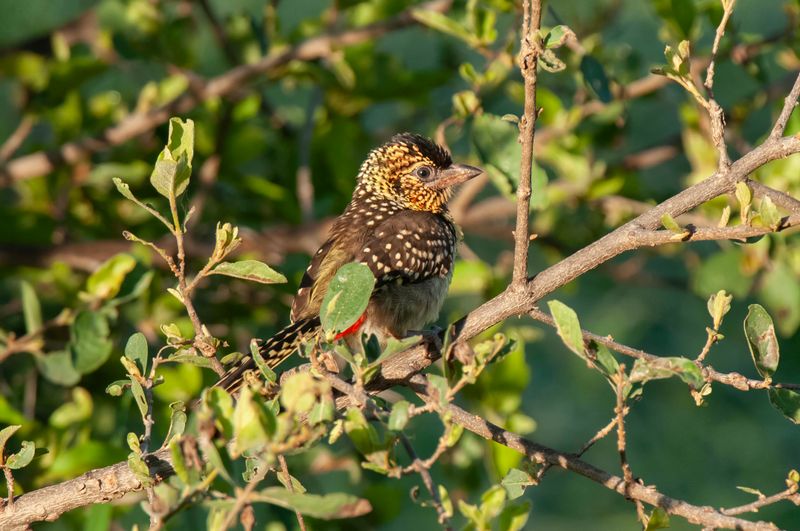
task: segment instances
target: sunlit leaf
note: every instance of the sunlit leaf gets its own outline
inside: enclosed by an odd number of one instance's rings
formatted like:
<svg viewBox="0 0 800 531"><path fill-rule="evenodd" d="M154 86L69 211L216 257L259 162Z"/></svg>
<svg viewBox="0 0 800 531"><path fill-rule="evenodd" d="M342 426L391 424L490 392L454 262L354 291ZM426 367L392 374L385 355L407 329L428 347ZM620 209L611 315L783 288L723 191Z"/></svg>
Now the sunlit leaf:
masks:
<svg viewBox="0 0 800 531"><path fill-rule="evenodd" d="M528 472L516 468L512 468L501 481L501 485L505 490L509 500L512 500L522 496L527 486L533 485L533 479Z"/></svg>
<svg viewBox="0 0 800 531"><path fill-rule="evenodd" d="M40 303L35 290L31 284L24 280L20 282L23 311L25 323L25 329L28 334L35 332L42 328L43 323Z"/></svg>
<svg viewBox="0 0 800 531"><path fill-rule="evenodd" d="M744 330L752 358L758 372L765 378L771 377L774 373L778 366L780 358L779 346L772 319L765 309L756 303L748 307L748 313L744 321Z"/></svg>
<svg viewBox="0 0 800 531"><path fill-rule="evenodd" d="M21 447L20 451L12 454L7 457L5 463L6 466L11 469L20 469L28 465L34 457L36 448L35 443L31 441L23 441Z"/></svg>
<svg viewBox="0 0 800 531"><path fill-rule="evenodd" d="M330 283L322 303L320 316L323 329L330 335L345 331L355 323L363 314L370 300L375 283L375 279L368 266L354 262L343 265L336 273Z"/></svg>
<svg viewBox="0 0 800 531"><path fill-rule="evenodd" d="M351 518L363 515L371 512L372 508L369 502L365 499L343 493L336 493L324 495L316 495L289 491L282 487L269 487L251 495L251 501L268 503L296 511L308 516L325 520Z"/></svg>
<svg viewBox="0 0 800 531"><path fill-rule="evenodd" d="M210 271L210 274L224 275L266 284L279 283L285 283L287 280L283 275L275 271L265 264L256 260L243 260L235 262L223 262Z"/></svg>
<svg viewBox="0 0 800 531"><path fill-rule="evenodd" d="M125 357L130 360L136 363L138 368L139 368L140 374L144 375L147 371L148 361L148 346L146 337L141 332L137 332L129 337L125 347Z"/></svg>
<svg viewBox="0 0 800 531"><path fill-rule="evenodd" d="M67 387L73 386L80 380L81 376L79 372L74 367L71 354L68 350L51 351L44 355L36 357L38 367L42 375L51 382Z"/></svg>
<svg viewBox="0 0 800 531"><path fill-rule="evenodd" d="M113 343L109 337L110 331L108 323L105 316L99 312L81 311L76 317L70 328L70 347L73 358L74 367L80 374L87 374L102 366L109 357L113 348Z"/></svg>
<svg viewBox="0 0 800 531"><path fill-rule="evenodd" d="M124 253L120 253L107 260L91 275L87 281L86 288L87 293L93 298L107 300L113 298L119 291L126 276L133 270L136 265L136 261L131 255Z"/></svg>
<svg viewBox="0 0 800 531"><path fill-rule="evenodd" d="M586 359L585 347L581 327L577 315L573 310L563 303L557 300L548 301L548 306L555 321L558 334L567 347L583 359Z"/></svg>
<svg viewBox="0 0 800 531"><path fill-rule="evenodd" d="M407 401L401 400L393 404L388 423L388 429L395 431L400 431L404 429L409 419L409 411L411 404Z"/></svg>

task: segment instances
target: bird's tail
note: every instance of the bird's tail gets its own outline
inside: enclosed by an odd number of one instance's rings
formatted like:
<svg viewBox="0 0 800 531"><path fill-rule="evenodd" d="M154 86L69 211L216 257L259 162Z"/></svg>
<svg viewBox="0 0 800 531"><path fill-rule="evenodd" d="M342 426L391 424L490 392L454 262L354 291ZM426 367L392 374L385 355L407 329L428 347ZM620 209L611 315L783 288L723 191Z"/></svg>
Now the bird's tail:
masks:
<svg viewBox="0 0 800 531"><path fill-rule="evenodd" d="M282 362L296 351L303 342L315 337L319 332L321 328L319 317L301 319L287 326L259 345L259 351L269 367L273 368ZM215 387L221 387L231 393L235 393L241 386L245 372L257 368L255 362L251 356L247 356L220 378Z"/></svg>

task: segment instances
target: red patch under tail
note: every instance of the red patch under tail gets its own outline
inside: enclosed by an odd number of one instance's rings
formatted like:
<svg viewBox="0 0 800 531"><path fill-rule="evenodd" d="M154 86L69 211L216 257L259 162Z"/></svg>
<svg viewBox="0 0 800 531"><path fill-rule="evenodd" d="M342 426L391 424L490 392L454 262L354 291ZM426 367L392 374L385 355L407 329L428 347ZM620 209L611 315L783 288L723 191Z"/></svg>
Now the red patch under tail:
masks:
<svg viewBox="0 0 800 531"><path fill-rule="evenodd" d="M335 336L334 340L338 340L356 332L366 320L366 312L360 316L355 323L345 330L339 333Z"/></svg>

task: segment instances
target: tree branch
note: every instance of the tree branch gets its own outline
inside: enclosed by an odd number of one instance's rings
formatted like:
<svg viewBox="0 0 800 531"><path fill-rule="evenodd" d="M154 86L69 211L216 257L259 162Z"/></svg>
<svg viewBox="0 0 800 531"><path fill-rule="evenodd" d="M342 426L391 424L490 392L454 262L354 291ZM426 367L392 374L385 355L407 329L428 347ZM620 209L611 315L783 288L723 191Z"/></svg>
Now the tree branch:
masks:
<svg viewBox="0 0 800 531"><path fill-rule="evenodd" d="M522 145L517 203L513 276L511 286L515 289L523 287L527 276L528 248L530 244L528 232L529 223L534 140L537 115L536 106L536 91L538 58L541 48L538 32L541 24L541 0L524 0L523 5L523 16L519 65L524 81L525 98L524 103L524 112L519 121L519 140Z"/></svg>

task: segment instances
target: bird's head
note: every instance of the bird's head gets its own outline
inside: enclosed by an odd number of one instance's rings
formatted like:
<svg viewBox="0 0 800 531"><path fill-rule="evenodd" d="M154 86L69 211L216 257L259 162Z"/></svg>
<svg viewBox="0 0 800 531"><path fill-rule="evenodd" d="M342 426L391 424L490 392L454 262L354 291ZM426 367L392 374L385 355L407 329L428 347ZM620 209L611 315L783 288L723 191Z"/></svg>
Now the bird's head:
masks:
<svg viewBox="0 0 800 531"><path fill-rule="evenodd" d="M394 202L405 208L434 212L444 211L453 186L464 182L482 173L481 169L466 165L454 164L448 151L424 136L407 133L395 136L387 143L371 151L359 173L359 182L355 192L355 198L367 195Z"/></svg>

